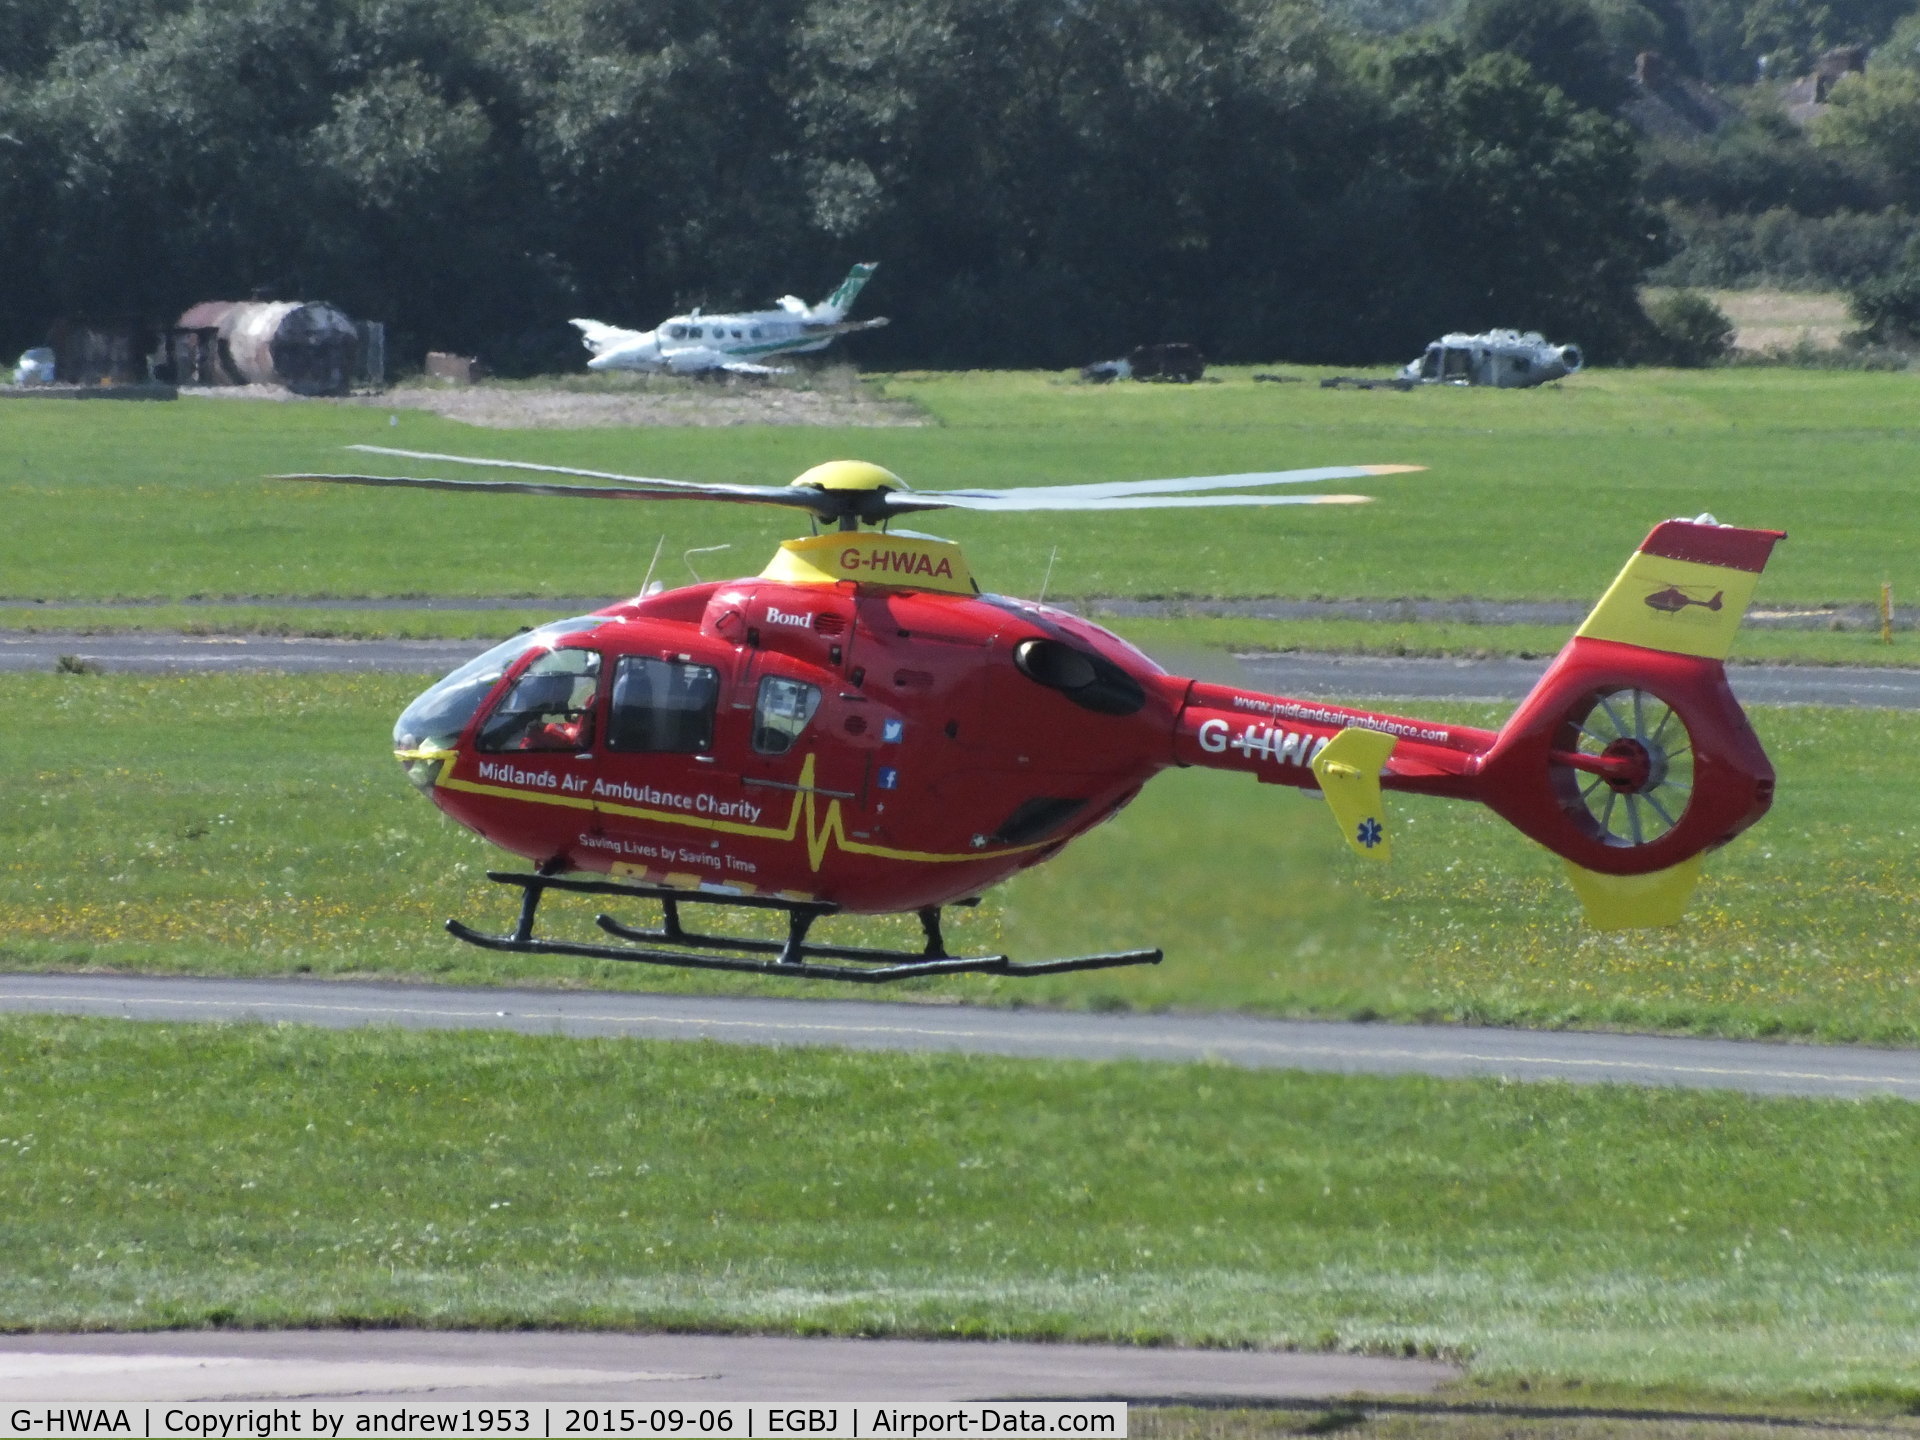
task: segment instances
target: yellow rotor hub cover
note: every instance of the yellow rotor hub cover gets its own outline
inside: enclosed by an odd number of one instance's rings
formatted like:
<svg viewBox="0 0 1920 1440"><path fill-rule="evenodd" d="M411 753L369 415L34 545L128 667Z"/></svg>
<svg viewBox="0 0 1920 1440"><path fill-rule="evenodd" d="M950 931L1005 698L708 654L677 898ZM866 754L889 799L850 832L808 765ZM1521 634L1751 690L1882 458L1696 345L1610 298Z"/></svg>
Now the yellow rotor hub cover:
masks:
<svg viewBox="0 0 1920 1440"><path fill-rule="evenodd" d="M836 460L814 466L793 480L789 488L808 487L832 491L905 490L909 488L897 475L882 467L864 461Z"/></svg>

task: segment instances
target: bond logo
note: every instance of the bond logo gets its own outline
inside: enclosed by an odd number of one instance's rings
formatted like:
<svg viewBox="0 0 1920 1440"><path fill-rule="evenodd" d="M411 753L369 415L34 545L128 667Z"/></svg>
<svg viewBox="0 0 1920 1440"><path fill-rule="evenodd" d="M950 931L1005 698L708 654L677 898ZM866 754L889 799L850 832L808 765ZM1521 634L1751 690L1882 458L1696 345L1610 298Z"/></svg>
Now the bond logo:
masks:
<svg viewBox="0 0 1920 1440"><path fill-rule="evenodd" d="M850 547L840 551L839 562L842 569L849 572L867 572L879 575L913 576L918 575L952 579L954 574L950 559L944 556L934 557L920 551L876 548L865 550Z"/></svg>
<svg viewBox="0 0 1920 1440"><path fill-rule="evenodd" d="M812 621L811 613L799 613L785 612L769 604L766 610L766 623L797 628L810 628Z"/></svg>

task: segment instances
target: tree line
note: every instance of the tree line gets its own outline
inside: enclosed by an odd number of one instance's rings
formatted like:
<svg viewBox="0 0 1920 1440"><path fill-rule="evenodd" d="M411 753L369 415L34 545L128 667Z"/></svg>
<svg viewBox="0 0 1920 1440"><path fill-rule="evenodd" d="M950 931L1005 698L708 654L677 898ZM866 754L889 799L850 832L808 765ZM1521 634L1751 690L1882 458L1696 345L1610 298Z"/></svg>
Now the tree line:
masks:
<svg viewBox="0 0 1920 1440"><path fill-rule="evenodd" d="M1360 364L1410 356L1441 331L1515 325L1578 341L1601 359L1647 354L1654 342L1635 287L1672 249L1635 134L1616 117L1620 42L1588 0L1524 0L1573 28L1515 35L1511 0L1478 0L1440 22L1373 25L1309 0L0 0L0 345L36 344L55 316L171 318L199 300L268 296L331 300L357 317L383 320L402 364L431 348L477 353L507 373L574 366L580 355L568 316L646 327L675 309L755 307L788 290L819 299L856 259L883 262L861 310L895 320L859 342L863 362L895 366L1065 366L1159 340L1192 340L1216 358Z"/></svg>

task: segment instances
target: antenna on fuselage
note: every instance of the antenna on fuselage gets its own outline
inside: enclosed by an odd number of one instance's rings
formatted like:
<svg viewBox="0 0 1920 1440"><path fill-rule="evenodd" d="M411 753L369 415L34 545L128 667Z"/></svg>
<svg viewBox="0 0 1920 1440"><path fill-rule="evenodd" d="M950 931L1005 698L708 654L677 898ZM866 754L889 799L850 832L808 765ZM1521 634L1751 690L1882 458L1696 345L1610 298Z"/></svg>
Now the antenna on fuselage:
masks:
<svg viewBox="0 0 1920 1440"><path fill-rule="evenodd" d="M640 589L640 594L643 598L650 593L654 574L664 547L665 537L664 532L658 540Z"/></svg>
<svg viewBox="0 0 1920 1440"><path fill-rule="evenodd" d="M1052 550L1036 603L1044 603L1050 584L1051 575L1058 555L1058 548L1057 544Z"/></svg>
<svg viewBox="0 0 1920 1440"><path fill-rule="evenodd" d="M692 548L684 552L683 558L691 575L696 583L704 583L702 578L694 568L691 561L691 556L695 554L712 553L728 550L732 547L729 543L713 546Z"/></svg>

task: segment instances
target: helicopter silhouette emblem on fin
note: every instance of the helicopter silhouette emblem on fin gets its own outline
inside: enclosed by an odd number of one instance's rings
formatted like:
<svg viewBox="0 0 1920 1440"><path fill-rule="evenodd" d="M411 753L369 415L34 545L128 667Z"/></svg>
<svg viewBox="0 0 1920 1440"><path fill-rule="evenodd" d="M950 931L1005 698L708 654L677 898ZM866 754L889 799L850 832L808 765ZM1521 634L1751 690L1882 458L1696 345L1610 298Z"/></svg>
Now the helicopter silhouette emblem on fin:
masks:
<svg viewBox="0 0 1920 1440"><path fill-rule="evenodd" d="M1676 614L1690 607L1696 606L1718 613L1723 608L1724 590L1716 590L1710 599L1703 600L1690 595L1679 585L1671 585L1646 597L1644 602L1649 608L1671 614Z"/></svg>

